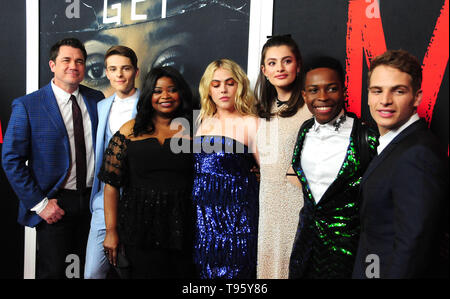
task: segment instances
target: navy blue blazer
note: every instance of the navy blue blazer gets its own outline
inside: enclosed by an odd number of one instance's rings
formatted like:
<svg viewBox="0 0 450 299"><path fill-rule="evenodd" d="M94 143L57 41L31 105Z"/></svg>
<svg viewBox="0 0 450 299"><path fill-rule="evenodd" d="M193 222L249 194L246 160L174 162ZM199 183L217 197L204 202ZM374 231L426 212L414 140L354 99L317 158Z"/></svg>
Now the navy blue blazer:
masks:
<svg viewBox="0 0 450 299"><path fill-rule="evenodd" d="M19 200L18 223L34 228L42 219L35 212L29 211L46 197L51 198L55 195L68 174L70 163L70 148L68 135L55 97L50 83L42 88L32 93L16 99L12 102L12 112L6 132L2 149L2 164L6 175ZM98 121L97 112L97 102L105 97L102 92L80 85L79 89L88 111L92 126L93 144L95 148L96 131Z"/></svg>
<svg viewBox="0 0 450 299"><path fill-rule="evenodd" d="M439 239L444 228L445 215L442 214L448 206L448 158L444 149L437 139L428 129L425 121L420 120L413 123L392 140L390 144L377 156L372 161L361 180L361 205L360 209L361 233L353 274L353 278L367 278L366 273L368 269L369 276L376 271L376 260L371 257L366 261L367 255L376 254L379 259L379 278L416 278L434 276L435 262L439 255Z"/></svg>

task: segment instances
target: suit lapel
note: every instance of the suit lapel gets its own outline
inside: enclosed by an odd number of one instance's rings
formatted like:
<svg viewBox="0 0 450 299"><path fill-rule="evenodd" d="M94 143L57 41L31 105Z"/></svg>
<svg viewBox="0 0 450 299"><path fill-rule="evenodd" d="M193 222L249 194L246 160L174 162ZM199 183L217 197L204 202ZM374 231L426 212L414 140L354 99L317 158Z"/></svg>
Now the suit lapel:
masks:
<svg viewBox="0 0 450 299"><path fill-rule="evenodd" d="M102 101L98 105L98 119L97 138L96 153L96 157L100 157L103 155L104 147L104 139L105 137L107 124L111 108L115 95L114 93L112 96ZM97 168L101 167L101 159L96 159Z"/></svg>
<svg viewBox="0 0 450 299"><path fill-rule="evenodd" d="M40 101L41 101L45 110L47 111L49 119L64 138L63 143L67 153L70 153L70 149L69 140L66 128L57 103L55 96L51 87L51 82L43 88L43 93L41 93Z"/></svg>
<svg viewBox="0 0 450 299"><path fill-rule="evenodd" d="M132 114L132 118L136 118L135 117L137 113L137 104L139 100L140 96L140 90L138 89L136 89L137 96L135 101L133 110Z"/></svg>
<svg viewBox="0 0 450 299"><path fill-rule="evenodd" d="M98 122L97 107L97 102L96 100L91 98L91 95L86 87L82 85L79 85L79 90L81 94L83 100L87 108L91 123L92 140L94 148L95 148L96 142L96 135Z"/></svg>
<svg viewBox="0 0 450 299"><path fill-rule="evenodd" d="M387 147L382 151L380 155L378 155L372 160L363 176L361 183L362 184L368 179L373 172L390 154L396 147L396 145L402 141L405 138L412 133L425 125L422 119L418 120L405 129L391 141Z"/></svg>
<svg viewBox="0 0 450 299"><path fill-rule="evenodd" d="M306 121L305 124L300 130L296 145L294 151L294 157L295 159L292 164L293 168L301 182L306 192L305 197L310 201L312 205L316 205L316 203L313 196L308 182L302 167L301 162L301 155L306 135L311 128L314 124L314 119L310 119L308 124Z"/></svg>
<svg viewBox="0 0 450 299"><path fill-rule="evenodd" d="M355 145L356 123L356 118L354 121L351 134L350 135L349 145L348 145L345 158L336 178L328 188L320 200L318 204L325 202L328 198L332 198L334 193L338 191L340 192L342 188L343 181L354 176L357 171L358 167L356 164L357 156Z"/></svg>

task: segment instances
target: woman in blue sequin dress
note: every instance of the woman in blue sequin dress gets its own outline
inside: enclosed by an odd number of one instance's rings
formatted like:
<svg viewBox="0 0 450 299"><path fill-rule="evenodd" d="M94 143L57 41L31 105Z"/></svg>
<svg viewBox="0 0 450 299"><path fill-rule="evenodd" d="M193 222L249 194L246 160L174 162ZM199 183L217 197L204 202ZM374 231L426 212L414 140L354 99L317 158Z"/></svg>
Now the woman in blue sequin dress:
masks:
<svg viewBox="0 0 450 299"><path fill-rule="evenodd" d="M194 251L194 260L200 278L256 278L256 266L259 183L252 169L257 165L255 149L255 139L258 121L254 115L255 99L249 88L249 81L243 70L234 61L223 59L212 62L207 68L200 82L201 110L198 120L200 124L194 139L194 181L193 200L196 211L196 221Z"/></svg>

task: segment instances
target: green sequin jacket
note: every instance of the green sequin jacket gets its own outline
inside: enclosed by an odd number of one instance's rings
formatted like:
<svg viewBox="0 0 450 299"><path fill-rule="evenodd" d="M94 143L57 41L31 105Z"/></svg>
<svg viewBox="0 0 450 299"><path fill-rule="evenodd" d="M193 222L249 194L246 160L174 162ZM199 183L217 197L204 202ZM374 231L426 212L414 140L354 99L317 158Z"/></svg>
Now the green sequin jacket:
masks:
<svg viewBox="0 0 450 299"><path fill-rule="evenodd" d="M361 122L354 114L346 113L348 117L353 117L354 121L346 156L336 179L330 186L317 204L314 199L307 180L302 168L300 158L306 134L314 124L314 119L307 120L300 129L293 155L292 165L302 185L304 197L304 205L300 213L300 218L291 256L289 270L289 278L351 278L360 231L358 205L357 200L361 178L371 158L375 156L378 143L378 138L376 133Z"/></svg>

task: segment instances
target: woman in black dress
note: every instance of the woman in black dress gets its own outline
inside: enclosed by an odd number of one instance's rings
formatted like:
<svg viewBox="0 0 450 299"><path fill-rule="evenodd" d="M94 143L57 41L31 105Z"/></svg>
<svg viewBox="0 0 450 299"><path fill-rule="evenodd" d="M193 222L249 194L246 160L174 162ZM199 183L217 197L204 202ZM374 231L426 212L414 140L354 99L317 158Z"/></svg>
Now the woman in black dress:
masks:
<svg viewBox="0 0 450 299"><path fill-rule="evenodd" d="M124 252L129 264L129 278L175 278L192 277L192 237L193 218L191 210L191 196L193 181L193 163L191 149L190 125L188 116L192 111L191 101L192 95L187 83L175 69L169 67L153 68L146 76L141 95L138 102L136 118L124 124L111 140L105 153L102 167L98 177L106 183L104 200L106 235L104 243L105 253L113 265L120 266L121 260L118 252Z"/></svg>

